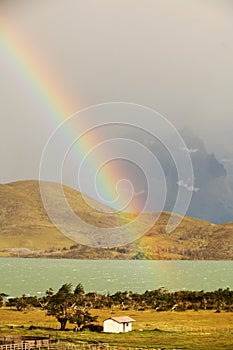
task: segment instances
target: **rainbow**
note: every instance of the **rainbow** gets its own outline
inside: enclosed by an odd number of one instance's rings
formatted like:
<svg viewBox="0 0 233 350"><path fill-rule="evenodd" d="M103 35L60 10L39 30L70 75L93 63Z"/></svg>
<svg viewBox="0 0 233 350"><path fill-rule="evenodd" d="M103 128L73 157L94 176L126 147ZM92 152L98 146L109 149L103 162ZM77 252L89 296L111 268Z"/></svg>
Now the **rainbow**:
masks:
<svg viewBox="0 0 233 350"><path fill-rule="evenodd" d="M14 79L14 83L19 87L20 91L33 106L38 105L38 108L43 110L43 114L47 117L42 120L45 125L45 127L55 129L72 115L77 108L77 104L60 82L57 77L59 76L54 70L53 65L44 60L41 53L37 52L35 48L28 44L25 35L20 34L20 30L8 20L2 15L0 15L0 45L1 55L7 74ZM110 170L102 171L97 184L105 194L105 198L116 198L116 192L115 188L119 178L123 178L124 171L113 165ZM97 136L90 136L86 135L78 141L77 155L80 160L97 144L102 141ZM73 140L77 134L77 130L68 126L63 137ZM92 159L89 165L90 171L94 169L98 169L98 164L101 164L101 159ZM136 212L142 206L137 197L130 209ZM119 209L125 206L119 200ZM78 103L78 109L80 109L80 103ZM124 197L122 202L125 204Z"/></svg>
<svg viewBox="0 0 233 350"><path fill-rule="evenodd" d="M63 89L52 67L45 62L40 54L31 45L30 47L26 41L25 36L23 38L18 28L1 16L0 19L0 48L2 52L2 58L9 76L13 76L15 84L17 84L26 96L26 97L30 96L33 103L37 102L40 107L43 106L44 110L49 114L53 127L64 121L62 120L74 112L74 104L64 88Z"/></svg>

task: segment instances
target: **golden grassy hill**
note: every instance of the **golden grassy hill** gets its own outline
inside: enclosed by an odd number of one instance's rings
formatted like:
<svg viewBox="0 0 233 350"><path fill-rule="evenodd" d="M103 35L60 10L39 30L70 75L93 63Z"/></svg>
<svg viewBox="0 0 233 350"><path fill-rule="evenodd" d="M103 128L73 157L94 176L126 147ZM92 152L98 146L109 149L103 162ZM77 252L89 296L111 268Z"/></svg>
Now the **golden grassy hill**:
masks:
<svg viewBox="0 0 233 350"><path fill-rule="evenodd" d="M127 245L114 248L94 248L79 244L73 241L60 232L49 220L41 200L38 181L20 181L0 186L0 255L5 256L13 256L17 255L97 259L228 259L232 259L233 253L233 223L218 225L186 217L182 221L177 229L171 233L166 233L166 224L171 214L164 212L154 226L142 237ZM88 206L79 192L64 186L64 191L69 204L77 215L94 226L107 227L115 227L119 221L124 224L137 216L137 214L130 214L106 213L106 207L100 204L95 204L99 211L95 210ZM55 191L56 184L46 183L50 191ZM147 213L145 220L150 217L156 215L153 213Z"/></svg>

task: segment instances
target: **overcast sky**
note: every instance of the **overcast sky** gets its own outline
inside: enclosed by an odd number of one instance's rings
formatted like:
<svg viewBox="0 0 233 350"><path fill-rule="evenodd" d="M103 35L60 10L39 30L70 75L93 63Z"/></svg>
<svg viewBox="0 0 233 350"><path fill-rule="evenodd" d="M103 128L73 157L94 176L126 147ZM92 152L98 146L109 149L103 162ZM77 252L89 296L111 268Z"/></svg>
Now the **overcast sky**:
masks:
<svg viewBox="0 0 233 350"><path fill-rule="evenodd" d="M0 9L0 27L2 39L9 41L9 46L14 47L10 55L4 43L0 41L0 67L1 165L0 182L3 183L19 179L38 178L38 167L42 150L52 131L59 123L45 104L43 98L18 62L17 52L25 53L25 64L32 60L42 75L48 72L54 80L54 85L60 89L67 105L67 110L62 109L64 118L81 108L104 102L115 101L132 102L152 107L171 121L177 128L190 127L205 141L209 150L232 150L233 109L233 4L231 0L42 0L1 0Z"/></svg>

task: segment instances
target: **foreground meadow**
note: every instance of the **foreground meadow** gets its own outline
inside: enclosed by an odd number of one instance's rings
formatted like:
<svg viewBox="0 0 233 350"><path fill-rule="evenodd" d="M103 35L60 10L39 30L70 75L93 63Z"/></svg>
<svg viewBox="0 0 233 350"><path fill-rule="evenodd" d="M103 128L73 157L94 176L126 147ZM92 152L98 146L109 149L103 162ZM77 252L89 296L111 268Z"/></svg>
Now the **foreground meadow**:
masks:
<svg viewBox="0 0 233 350"><path fill-rule="evenodd" d="M213 311L194 311L176 312L172 311L158 312L150 310L142 311L137 311L133 310L112 312L108 309L100 310L92 310L92 314L98 316L98 320L101 325L104 319L112 316L127 315L135 319L136 321L133 326L134 331L127 334L106 334L87 331L77 332L73 331L74 325L68 324L67 331L59 331L59 325L55 318L46 315L44 311L40 310L29 310L20 312L13 308L0 308L0 336L7 335L39 335L50 336L57 339L62 342L67 342L76 344L81 343L102 343L121 347L177 349L208 350L220 349L233 350L233 312L227 312L216 313ZM34 329L29 330L29 327Z"/></svg>

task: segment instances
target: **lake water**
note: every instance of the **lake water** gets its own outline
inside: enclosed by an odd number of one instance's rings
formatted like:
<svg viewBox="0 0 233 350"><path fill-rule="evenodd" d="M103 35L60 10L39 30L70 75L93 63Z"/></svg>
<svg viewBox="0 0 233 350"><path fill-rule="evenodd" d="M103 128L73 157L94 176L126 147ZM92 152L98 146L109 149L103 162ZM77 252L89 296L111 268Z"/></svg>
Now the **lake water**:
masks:
<svg viewBox="0 0 233 350"><path fill-rule="evenodd" d="M12 296L19 296L23 294L28 294L40 296L50 287L56 291L63 283L72 283L75 287L80 281L83 285L86 292L91 291L95 291L103 293L130 290L136 292L142 292L163 287L171 291L186 289L191 290L203 290L208 291L215 290L219 288L228 288L233 289L233 261L146 261L86 260L52 259L0 258L0 291Z"/></svg>

